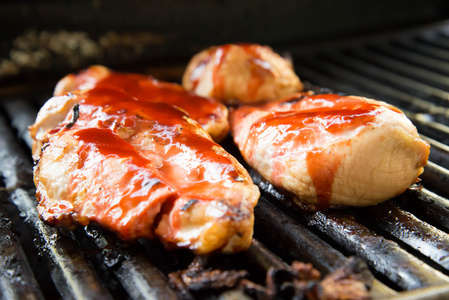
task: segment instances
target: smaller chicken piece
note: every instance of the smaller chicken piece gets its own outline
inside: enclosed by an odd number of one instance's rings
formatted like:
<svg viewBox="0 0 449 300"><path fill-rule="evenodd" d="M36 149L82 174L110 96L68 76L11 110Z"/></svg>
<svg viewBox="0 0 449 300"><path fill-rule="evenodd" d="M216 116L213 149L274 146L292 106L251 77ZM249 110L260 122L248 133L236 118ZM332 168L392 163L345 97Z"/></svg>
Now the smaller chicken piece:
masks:
<svg viewBox="0 0 449 300"><path fill-rule="evenodd" d="M273 51L270 47L253 44L229 44L225 45L212 47L199 53L192 58L187 67L183 77L182 82L184 88L204 97L213 97L227 104L240 103L252 103L269 100L276 100L280 98L303 90L303 85L295 73L291 62L285 59Z"/></svg>
<svg viewBox="0 0 449 300"><path fill-rule="evenodd" d="M355 96L341 96L332 94L320 95L311 95L303 93L262 105L246 105L231 111L231 128L234 139L247 163L273 184L294 194L299 201L308 205L312 209L323 209L336 205L366 206L376 204L400 194L417 180L427 162L430 145L420 138L416 129L407 117L398 109L383 102Z"/></svg>

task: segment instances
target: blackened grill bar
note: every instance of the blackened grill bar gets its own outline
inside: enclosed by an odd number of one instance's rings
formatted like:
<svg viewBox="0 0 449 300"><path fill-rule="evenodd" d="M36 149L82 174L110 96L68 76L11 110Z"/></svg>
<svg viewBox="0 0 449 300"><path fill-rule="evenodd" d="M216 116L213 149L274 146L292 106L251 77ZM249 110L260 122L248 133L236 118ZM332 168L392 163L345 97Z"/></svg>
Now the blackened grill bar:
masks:
<svg viewBox="0 0 449 300"><path fill-rule="evenodd" d="M252 170L251 175L261 188L263 195L256 209L255 240L246 252L234 256L216 258L221 265L214 267L227 269L230 261L234 270L247 269L250 279L259 279L272 268L286 268L294 260L309 262L325 276L345 264L349 256L365 262L374 274L371 293L374 298L404 299L443 299L449 297L449 265L447 260L449 223L448 181L449 141L449 105L444 78L449 76L449 63L442 61L447 55L447 35L408 31L397 40L393 34L385 38L349 42L340 47L320 47L311 51L285 48L292 54L297 72L301 78L339 92L362 95L384 100L404 109L421 134L432 146L429 163L422 177L422 184L379 206L309 213L292 204L292 199L269 184ZM26 127L33 122L39 107L48 97L41 94L32 96L36 86L22 85L20 89L8 88L2 95L16 95L1 100L0 125L0 169L5 187L1 191L3 197L15 205L23 221L11 211L2 212L0 255L1 260L17 262L7 273L2 272L0 297L21 298L26 294L35 299L49 298L54 294L43 287L51 281L61 298L68 299L116 299L193 298L187 286L182 295L177 293L167 279L169 273L185 268L193 256L181 252L154 254L165 250L143 240L136 244L122 242L110 233L91 225L71 233L46 226L37 218L31 172L30 143ZM21 252L20 240L13 236L14 222L23 222L27 225L37 248L47 263L47 271L42 273L26 261L32 259ZM428 30L440 33L447 31L449 25L445 23ZM236 149L229 137L223 144L235 155ZM41 274L49 275L50 279L42 282ZM99 258L102 267L92 262ZM11 249L19 249L12 256ZM86 247L86 242L95 246Z"/></svg>
<svg viewBox="0 0 449 300"><path fill-rule="evenodd" d="M446 169L429 161L428 165L425 167L425 171L427 171L427 173L421 177L423 181L427 182L429 186L432 186L448 194L449 190L449 170Z"/></svg>
<svg viewBox="0 0 449 300"><path fill-rule="evenodd" d="M30 266L20 243L17 235L12 227L11 221L5 217L6 213L0 207L0 289L1 289L5 299L9 298L12 299L16 298L21 299L45 299L41 292L34 277L33 272Z"/></svg>
<svg viewBox="0 0 449 300"><path fill-rule="evenodd" d="M373 225L375 224L387 234L390 234L403 243L408 245L412 248L417 250L421 253L446 269L449 269L449 236L442 231L420 220L411 214L401 209L389 202L364 209L364 216L368 217Z"/></svg>
<svg viewBox="0 0 449 300"><path fill-rule="evenodd" d="M170 288L166 279L161 272L148 257L143 252L141 248L136 245L132 245L126 242L122 242L116 237L110 233L105 232L100 229L93 228L92 226L85 226L85 234L102 252L103 263L107 266L113 269L115 275L132 299L168 299L166 300L178 299L173 290Z"/></svg>
<svg viewBox="0 0 449 300"><path fill-rule="evenodd" d="M60 233L57 229L45 225L39 218L35 209L37 204L34 195L35 191L32 183L31 166L28 159L18 145L4 118L0 118L0 135L2 138L0 141L0 162L6 189L11 191L11 201L16 205L20 212L25 217L24 221L28 224L41 252L48 260L51 275L59 292L64 298L71 299L112 299L108 291L103 288L100 284L94 273L84 258L70 241L62 237Z"/></svg>
<svg viewBox="0 0 449 300"><path fill-rule="evenodd" d="M255 182L272 200L285 207L286 211L291 211L311 227L315 228L350 253L360 257L379 273L388 278L404 289L408 290L437 284L449 283L449 278L438 271L431 268L404 250L394 242L378 235L374 232L355 220L353 215L337 211L311 213L292 203L292 198L281 194L270 184L253 171L249 171ZM304 227L298 225L291 225L286 221L287 217L283 216L284 222L290 227L283 224L276 231L276 235L284 230L282 237L286 235L287 239L294 239L297 243L296 248L303 247L301 254L308 253L313 257L302 257L313 262L319 270L330 271L332 266L321 266L323 257L332 257L331 261L337 264L341 263L341 257L333 252L327 253L320 249L320 243L312 239L309 244L303 238L306 234L297 230ZM267 228L276 226L277 218L283 218L281 214L271 218L270 224L266 215L271 209L265 208L260 212L263 216L256 215ZM287 249L294 248L289 242L282 240L282 245L291 245ZM292 237L288 236L292 231L296 233Z"/></svg>
<svg viewBox="0 0 449 300"><path fill-rule="evenodd" d="M433 223L437 224L441 227L446 231L449 231L449 201L445 198L433 192L424 188L420 190L411 190L407 191L402 195L397 198L404 207L407 207L407 209L415 214L419 215L424 216L424 218ZM407 200L411 198L415 200L411 203Z"/></svg>

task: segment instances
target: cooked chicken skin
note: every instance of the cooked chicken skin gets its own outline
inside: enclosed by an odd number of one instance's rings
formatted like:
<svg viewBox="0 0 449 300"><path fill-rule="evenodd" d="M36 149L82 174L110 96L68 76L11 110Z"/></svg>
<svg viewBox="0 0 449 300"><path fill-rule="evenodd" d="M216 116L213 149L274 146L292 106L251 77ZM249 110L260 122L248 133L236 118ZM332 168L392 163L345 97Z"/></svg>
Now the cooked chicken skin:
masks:
<svg viewBox="0 0 449 300"><path fill-rule="evenodd" d="M244 168L219 145L212 141L208 133L184 112L166 103L146 102L137 100L122 90L97 87L86 92L75 92L69 95L53 97L49 103L64 103L55 107L72 106L60 123L62 110L45 108L46 121L42 124L50 128L46 134L41 133L36 123L31 129L45 136L44 145L39 154L38 162L34 170L34 179L37 189L38 211L42 219L51 224L72 227L75 223L82 224L95 222L115 232L123 239L158 238L168 246L187 248L198 254L217 252L232 253L245 249L250 245L253 229L253 210L260 193ZM56 125L50 125L52 116Z"/></svg>
<svg viewBox="0 0 449 300"><path fill-rule="evenodd" d="M199 95L218 99L228 104L237 103L254 103L269 100L277 100L283 97L303 90L303 85L295 73L291 63L277 54L270 47L254 44L230 44L212 47L199 53L192 58L187 67L183 77L182 83L185 89L193 91Z"/></svg>
<svg viewBox="0 0 449 300"><path fill-rule="evenodd" d="M64 95L77 90L88 90L96 87L103 88L113 88L123 90L133 97L141 101L162 102L176 106L184 110L208 132L214 140L219 142L229 133L228 114L227 108L217 100L210 98L205 98L194 94L183 89L180 85L157 80L150 76L140 74L115 72L103 66L98 65L94 65L76 74L70 74L61 79L56 86L54 93L55 96Z"/></svg>
<svg viewBox="0 0 449 300"><path fill-rule="evenodd" d="M333 205L366 206L376 204L400 194L419 178L427 161L429 153L429 145L419 137L416 129L401 111L386 103L356 96L320 95L297 94L278 101L262 105L243 106L231 111L231 128L234 139L246 161L268 181L296 195L298 200L314 209L323 209Z"/></svg>

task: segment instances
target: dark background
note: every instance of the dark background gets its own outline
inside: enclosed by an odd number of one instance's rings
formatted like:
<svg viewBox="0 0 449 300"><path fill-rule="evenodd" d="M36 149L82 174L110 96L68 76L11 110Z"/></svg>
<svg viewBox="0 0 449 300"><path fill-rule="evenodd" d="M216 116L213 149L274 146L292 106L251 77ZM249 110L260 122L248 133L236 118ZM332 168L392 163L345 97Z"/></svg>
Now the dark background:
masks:
<svg viewBox="0 0 449 300"><path fill-rule="evenodd" d="M172 74L167 67L161 77L174 78L179 75L179 71L193 54L210 45L234 42L253 42L271 45L276 51L292 45L305 47L325 41L335 41L356 36L363 36L436 22L449 18L449 1L441 0L374 1L360 0L323 0L277 1L273 0L205 1L192 0L188 1L101 0L87 1L48 1L3 1L0 5L0 86L11 85L26 81L34 81L58 76L96 63L119 69L137 69L157 72L159 66L173 66Z"/></svg>

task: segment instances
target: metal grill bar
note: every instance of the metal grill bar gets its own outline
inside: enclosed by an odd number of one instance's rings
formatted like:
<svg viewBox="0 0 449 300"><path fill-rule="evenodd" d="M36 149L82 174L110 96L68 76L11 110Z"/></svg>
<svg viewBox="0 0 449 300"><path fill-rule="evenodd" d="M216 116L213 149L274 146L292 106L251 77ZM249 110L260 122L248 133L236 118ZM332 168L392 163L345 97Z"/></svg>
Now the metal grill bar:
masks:
<svg viewBox="0 0 449 300"><path fill-rule="evenodd" d="M436 31L434 32L430 32L427 34L416 37L416 42L418 42L435 47L435 49L440 49L441 53L445 53L447 54L449 52L444 52L445 50L449 50L449 42L441 35L441 31Z"/></svg>
<svg viewBox="0 0 449 300"><path fill-rule="evenodd" d="M435 104L447 107L449 103L444 99L448 99L449 95L446 91L423 82L423 80L442 84L443 86L448 84L447 77L440 75L422 68L415 67L412 65L403 63L395 59L358 49L346 51L338 55L334 54L329 58L336 62L340 62L346 66L349 66L358 73L363 73L368 76L377 81L384 82L389 85L394 85L399 89L408 93L414 94L418 97L428 99L430 97L439 98ZM414 76L421 80L412 79Z"/></svg>
<svg viewBox="0 0 449 300"><path fill-rule="evenodd" d="M255 224L257 232L264 234L258 239L275 241L280 251L285 251L291 257L299 261L304 261L311 262L318 270L324 274L328 274L343 266L346 257L312 233L303 226L292 220L284 214L262 197L256 209L256 219Z"/></svg>
<svg viewBox="0 0 449 300"><path fill-rule="evenodd" d="M295 218L305 220L309 226L315 228L323 234L331 239L351 254L362 258L366 262L375 270L402 288L407 290L414 289L437 284L449 283L449 277L430 267L412 255L402 249L396 243L378 235L374 232L355 220L353 216L343 212L331 211L311 213L301 209L297 206L291 204L292 200L280 195L272 185L265 181L256 173L253 170L250 174L257 185L263 190L265 195L272 195L271 199L282 205L289 211L295 213ZM283 224L282 228L276 228L277 232L284 230L289 232L293 231ZM258 217L263 220L262 224L268 224L267 217ZM316 257L314 263L318 265L321 258ZM271 211L267 208L263 208L264 212ZM275 226L275 224L270 224L264 226ZM315 251L321 254L321 249ZM302 259L311 260L307 257ZM338 261L336 256L333 260ZM283 239L281 243L286 243Z"/></svg>
<svg viewBox="0 0 449 300"><path fill-rule="evenodd" d="M397 199L401 201L401 204L414 213L425 217L426 219L443 228L447 231L449 231L449 200L430 191L424 188L418 190L411 190L407 191L402 195L400 195ZM413 199L413 202L408 200Z"/></svg>
<svg viewBox="0 0 449 300"><path fill-rule="evenodd" d="M246 258L250 261L255 265L259 266L262 271L267 272L270 267L280 268L284 268L289 265L286 263L276 255L269 250L261 243L253 238L252 244L249 248L244 254Z"/></svg>
<svg viewBox="0 0 449 300"><path fill-rule="evenodd" d="M394 42L389 43L372 45L369 49L383 55L394 58L398 60L409 64L413 64L424 68L442 74L449 74L449 63L445 60L432 57L424 54L425 53L416 52L414 48L402 47Z"/></svg>
<svg viewBox="0 0 449 300"><path fill-rule="evenodd" d="M88 237L96 244L98 248L103 249L103 256L104 264L113 268L114 273L120 282L132 299L177 299L176 295L167 282L166 278L148 257L140 248L139 245L131 245L125 242L121 242L114 236L98 229L94 229L90 227L85 228ZM113 252L114 259L112 261L108 252Z"/></svg>
<svg viewBox="0 0 449 300"><path fill-rule="evenodd" d="M409 290L438 284L449 283L449 278L440 272L433 269L421 261L398 246L396 243L376 234L371 230L354 220L353 216L339 212L320 212L307 217L309 225L316 228L333 239L339 244L343 246L353 254L359 256L373 268L388 278L403 289Z"/></svg>
<svg viewBox="0 0 449 300"><path fill-rule="evenodd" d="M141 253L131 256L121 264L120 268L115 271L116 276L129 294L134 299L178 299L177 295L170 287L166 279L159 270L155 267L153 263L148 260L148 257Z"/></svg>
<svg viewBox="0 0 449 300"><path fill-rule="evenodd" d="M422 221L410 213L400 209L389 201L378 205L366 208L363 215L368 217L371 223L382 229L385 236L391 235L400 241L423 254L431 259L436 263L448 270L449 270L449 236L444 232Z"/></svg>
<svg viewBox="0 0 449 300"><path fill-rule="evenodd" d="M396 41L394 43L400 47L407 49L412 49L416 52L422 54L431 58L442 60L447 60L447 59L449 52L445 50L430 44L426 43L419 39L404 39Z"/></svg>
<svg viewBox="0 0 449 300"><path fill-rule="evenodd" d="M280 252L288 254L292 259L309 262L324 274L328 274L333 271L342 266L346 260L345 256L334 248L312 233L300 224L284 214L263 197L256 208L256 230L265 236L260 239L267 239L276 243L273 247L277 247ZM375 279L371 291L372 294L382 298L396 294L396 292Z"/></svg>
<svg viewBox="0 0 449 300"><path fill-rule="evenodd" d="M11 121L11 125L17 132L17 137L24 142L31 149L32 140L28 132L28 126L34 123L37 114L37 110L28 102L23 99L19 98L17 99L11 99L3 104L5 110L8 116Z"/></svg>
<svg viewBox="0 0 449 300"><path fill-rule="evenodd" d="M17 236L13 230L11 221L5 217L5 212L0 207L0 299L31 299L44 299L43 295L36 281L33 273L29 265Z"/></svg>
<svg viewBox="0 0 449 300"><path fill-rule="evenodd" d="M417 128L420 133L438 141L445 144L449 144L449 127L440 123L435 122L427 120L427 116L422 116L418 114L414 115L408 114L406 113L409 118L414 124Z"/></svg>
<svg viewBox="0 0 449 300"><path fill-rule="evenodd" d="M429 161L426 167L425 166L425 171L421 176L422 180L428 185L435 187L441 191L446 192L444 193L449 193L449 170L446 169Z"/></svg>
<svg viewBox="0 0 449 300"><path fill-rule="evenodd" d="M376 81L366 77L364 73L357 73L353 71L334 64L330 61L324 60L319 60L315 57L304 57L294 62L298 62L297 72L303 75L302 66L303 65L310 68L315 67L317 72L320 72L330 77L338 78L338 81L344 81L346 86L351 84L365 91L362 95L368 93L372 95L379 95L381 92L384 96L383 99L388 99L389 102L401 108L405 107L412 112L424 112L434 114L447 114L447 109L437 106L422 99L407 93L389 85L381 82ZM327 86L330 88L343 92L351 92L351 90L343 90L339 84L338 86ZM316 84L322 85L323 84L313 79L307 78Z"/></svg>
<svg viewBox="0 0 449 300"><path fill-rule="evenodd" d="M443 100L448 98L448 93L445 89L449 88L449 83L447 79L447 75L436 72L426 67L414 65L414 61L407 61L405 62L396 57L392 57L380 52L378 52L368 48L369 49L359 49L346 53L345 58L354 57L358 60L360 64L358 67L368 66L370 68L374 66L373 70L377 76L383 77L383 75L389 75L389 79L400 78L400 83L404 83L405 87L414 90L421 94L426 93L430 96L439 98L440 100L437 104L444 106L449 104ZM397 84L396 80L394 83Z"/></svg>
<svg viewBox="0 0 449 300"><path fill-rule="evenodd" d="M48 259L52 277L58 290L65 299L112 299L108 291L103 288L94 272L87 262L80 254L75 245L71 244L68 240L64 239L56 229L46 226L39 218L37 214L36 207L37 203L34 197L35 190L32 186L31 165L16 142L10 131L4 118L0 118L0 150L0 165L6 188L12 190L11 195L11 200L25 217L25 221L29 226L36 240L38 247L44 256Z"/></svg>
<svg viewBox="0 0 449 300"><path fill-rule="evenodd" d="M449 162L446 157L449 157L449 146L430 138L426 136L421 135L421 138L427 141L431 146L432 151L431 151L429 156L430 160L439 165L447 169L449 168Z"/></svg>

